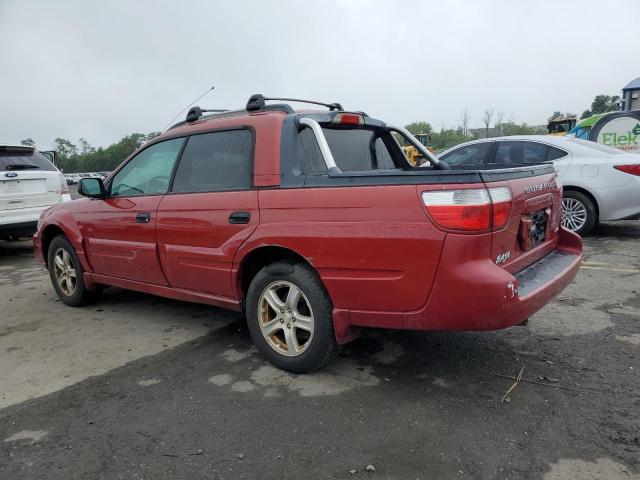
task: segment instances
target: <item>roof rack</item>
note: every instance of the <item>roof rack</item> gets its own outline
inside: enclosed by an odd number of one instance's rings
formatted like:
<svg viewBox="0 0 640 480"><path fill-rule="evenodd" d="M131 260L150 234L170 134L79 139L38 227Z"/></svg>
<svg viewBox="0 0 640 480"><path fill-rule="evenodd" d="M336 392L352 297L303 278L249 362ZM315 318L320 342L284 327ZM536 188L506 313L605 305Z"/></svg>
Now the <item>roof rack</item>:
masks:
<svg viewBox="0 0 640 480"><path fill-rule="evenodd" d="M291 106L285 103L266 105L265 101L270 101L297 102L318 105L326 107L331 111L345 111L340 103L327 103L301 99L273 97L265 97L261 94L255 94L250 97L245 110L211 109L204 109L197 106L191 107L188 112L185 120L177 123L168 128L168 130L196 121L204 117L205 118L234 115L244 112L273 111L283 111L287 113L296 113ZM203 115L208 112L211 115Z"/></svg>
<svg viewBox="0 0 640 480"><path fill-rule="evenodd" d="M341 104L337 103L327 103L309 100L291 98L275 97L266 97L261 94L254 94L249 99L246 106L246 111L258 111L266 108L266 101L274 101L295 102L312 104L326 107L331 111L342 111L344 110Z"/></svg>
<svg viewBox="0 0 640 480"><path fill-rule="evenodd" d="M202 109L197 106L193 106L195 107L190 108L187 114L186 119L187 122L192 122L197 120L205 113L211 112L212 113L220 113L230 111L226 109Z"/></svg>

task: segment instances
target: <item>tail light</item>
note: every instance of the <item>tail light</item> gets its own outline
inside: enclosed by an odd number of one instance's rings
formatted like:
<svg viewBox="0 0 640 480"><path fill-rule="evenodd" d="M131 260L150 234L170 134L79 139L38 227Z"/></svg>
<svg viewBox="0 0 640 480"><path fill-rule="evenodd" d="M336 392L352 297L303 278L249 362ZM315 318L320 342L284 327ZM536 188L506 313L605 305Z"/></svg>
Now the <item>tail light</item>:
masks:
<svg viewBox="0 0 640 480"><path fill-rule="evenodd" d="M508 221L512 202L511 192L508 187L505 186L501 187L495 187L488 190L492 200L493 210L493 228L496 229L503 227Z"/></svg>
<svg viewBox="0 0 640 480"><path fill-rule="evenodd" d="M613 167L618 170L632 175L639 176L640 176L640 164L634 164L630 165L617 165Z"/></svg>
<svg viewBox="0 0 640 480"><path fill-rule="evenodd" d="M60 194L70 194L70 191L65 177L61 174L59 175L60 181Z"/></svg>
<svg viewBox="0 0 640 480"><path fill-rule="evenodd" d="M447 229L467 231L480 231L500 228L506 224L510 213L512 197L508 187L495 187L488 189L467 189L432 191L422 192L422 199L429 213L438 225Z"/></svg>

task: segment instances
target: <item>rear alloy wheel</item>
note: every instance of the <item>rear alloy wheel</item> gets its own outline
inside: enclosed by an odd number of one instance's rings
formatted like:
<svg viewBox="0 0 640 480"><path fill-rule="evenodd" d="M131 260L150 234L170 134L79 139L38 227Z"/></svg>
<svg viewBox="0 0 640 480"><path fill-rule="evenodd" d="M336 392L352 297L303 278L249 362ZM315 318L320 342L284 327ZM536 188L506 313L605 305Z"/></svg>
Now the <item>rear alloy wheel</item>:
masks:
<svg viewBox="0 0 640 480"><path fill-rule="evenodd" d="M282 369L298 373L306 373L317 369L330 362L341 350L336 341L333 326L333 307L329 296L316 272L308 265L302 262L290 261L280 261L266 266L255 275L247 292L246 304L247 322L253 341L264 356L272 363Z"/></svg>
<svg viewBox="0 0 640 480"><path fill-rule="evenodd" d="M269 346L279 353L286 356L296 356L302 354L309 346L313 340L314 326L314 318L312 309L307 298L297 286L287 281L276 281L267 286L259 298L258 323L262 334Z"/></svg>
<svg viewBox="0 0 640 480"><path fill-rule="evenodd" d="M592 230L596 223L596 210L594 204L588 196L580 192L569 190L564 193L562 205L562 224L565 228L581 235L585 235Z"/></svg>
<svg viewBox="0 0 640 480"><path fill-rule="evenodd" d="M85 286L83 277L84 271L75 251L73 247L64 235L58 235L52 240L48 250L48 259L47 264L53 286L61 301L67 305L75 307L85 305L94 301L99 294L99 290L92 291L88 290Z"/></svg>

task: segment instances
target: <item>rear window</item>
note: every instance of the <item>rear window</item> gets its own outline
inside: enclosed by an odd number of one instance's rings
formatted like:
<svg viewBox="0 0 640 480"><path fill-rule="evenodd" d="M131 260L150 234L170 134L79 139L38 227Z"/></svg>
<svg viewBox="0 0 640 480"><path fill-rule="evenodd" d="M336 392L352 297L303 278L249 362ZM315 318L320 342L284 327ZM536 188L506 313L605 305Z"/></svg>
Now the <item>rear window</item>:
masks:
<svg viewBox="0 0 640 480"><path fill-rule="evenodd" d="M330 150L339 169L344 172L350 172L386 169L395 169L396 167L384 141L374 129L353 128L349 129L342 128L338 129L324 127L323 132ZM312 131L308 128L304 128L299 133L297 143L297 154L301 171L304 174L310 175L327 174L327 169L322 154Z"/></svg>
<svg viewBox="0 0 640 480"><path fill-rule="evenodd" d="M4 147L0 147L0 170L38 170L55 171L56 169L52 163L44 156L35 150L27 149L17 149Z"/></svg>
<svg viewBox="0 0 640 480"><path fill-rule="evenodd" d="M363 129L339 129L323 128L323 132L333 156L337 166L344 172L355 171L364 171L380 169L393 169L395 166L387 149L383 141L377 136L373 130Z"/></svg>

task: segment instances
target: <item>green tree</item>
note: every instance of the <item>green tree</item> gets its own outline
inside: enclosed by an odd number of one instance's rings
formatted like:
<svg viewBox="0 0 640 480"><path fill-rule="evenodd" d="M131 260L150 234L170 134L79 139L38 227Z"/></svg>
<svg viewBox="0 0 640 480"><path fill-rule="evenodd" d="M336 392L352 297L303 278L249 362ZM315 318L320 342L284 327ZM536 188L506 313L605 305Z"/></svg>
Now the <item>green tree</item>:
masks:
<svg viewBox="0 0 640 480"><path fill-rule="evenodd" d="M547 132L546 128L542 129L531 126L524 122L518 124L518 123L511 121L502 124L502 131L503 135L507 136L516 135L539 135L546 134Z"/></svg>
<svg viewBox="0 0 640 480"><path fill-rule="evenodd" d="M58 154L62 157L69 158L77 155L78 151L76 145L70 142L69 140L58 137L54 141L55 149Z"/></svg>
<svg viewBox="0 0 640 480"><path fill-rule="evenodd" d="M425 121L417 121L409 124L404 127L414 135L422 133L431 134L432 132L432 128L431 124Z"/></svg>
<svg viewBox="0 0 640 480"><path fill-rule="evenodd" d="M28 146L34 146L34 148L36 144L34 140L30 138L25 139L21 140L21 145Z"/></svg>
<svg viewBox="0 0 640 480"><path fill-rule="evenodd" d="M95 152L95 148L90 145L88 141L84 138L80 138L78 142L80 145L80 154L83 155L89 154Z"/></svg>
<svg viewBox="0 0 640 480"><path fill-rule="evenodd" d="M600 95L596 95L591 105L591 109L583 111L581 118L585 118L592 115L605 113L619 110L620 97L616 95L611 96L602 94Z"/></svg>

